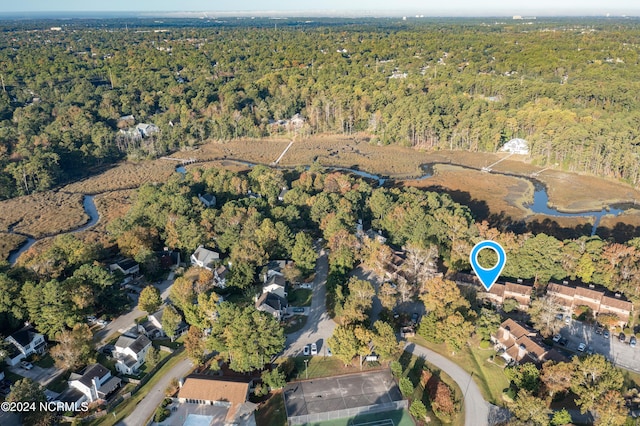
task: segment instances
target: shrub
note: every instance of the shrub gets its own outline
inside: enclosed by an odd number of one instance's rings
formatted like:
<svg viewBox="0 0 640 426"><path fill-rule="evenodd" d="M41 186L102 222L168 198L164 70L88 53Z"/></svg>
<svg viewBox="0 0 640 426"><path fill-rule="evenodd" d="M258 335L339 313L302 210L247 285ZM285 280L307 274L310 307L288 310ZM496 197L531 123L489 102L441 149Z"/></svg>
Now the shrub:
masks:
<svg viewBox="0 0 640 426"><path fill-rule="evenodd" d="M483 349L487 349L491 347L491 342L490 342L486 340L482 340L479 345L480 348Z"/></svg>
<svg viewBox="0 0 640 426"><path fill-rule="evenodd" d="M412 402L409 410L412 416L417 419L422 420L426 419L427 411L425 405L420 400L416 400Z"/></svg>
<svg viewBox="0 0 640 426"><path fill-rule="evenodd" d="M519 303L517 300L510 298L506 298L508 299L505 299L502 306L502 310L506 313L508 313L515 310L519 307Z"/></svg>
<svg viewBox="0 0 640 426"><path fill-rule="evenodd" d="M402 374L402 365L397 361L392 361L390 364L391 371L394 377L400 377Z"/></svg>
<svg viewBox="0 0 640 426"><path fill-rule="evenodd" d="M562 410L555 412L551 421L551 424L555 426L560 426L572 423L572 419L570 414L567 410L563 408Z"/></svg>
<svg viewBox="0 0 640 426"><path fill-rule="evenodd" d="M170 413L171 412L167 409L162 407L159 407L156 411L154 417L154 422L158 423L162 422L167 418L169 417Z"/></svg>
<svg viewBox="0 0 640 426"><path fill-rule="evenodd" d="M411 381L406 377L402 377L399 381L399 387L401 392L403 396L408 398L412 395L414 391L414 387Z"/></svg>

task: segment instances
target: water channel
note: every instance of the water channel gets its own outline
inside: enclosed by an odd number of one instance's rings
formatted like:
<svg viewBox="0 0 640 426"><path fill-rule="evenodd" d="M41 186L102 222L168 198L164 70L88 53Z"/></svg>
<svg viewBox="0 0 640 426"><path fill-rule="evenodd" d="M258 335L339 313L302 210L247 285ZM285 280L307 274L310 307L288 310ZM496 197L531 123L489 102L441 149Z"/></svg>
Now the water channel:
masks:
<svg viewBox="0 0 640 426"><path fill-rule="evenodd" d="M74 233L86 230L94 226L98 221L100 217L97 208L95 204L93 195L85 195L83 198L83 206L85 213L89 216L89 220L83 225L70 231L57 233L53 236L68 233ZM8 232L27 237L27 241L21 245L18 249L10 253L8 260L11 265L15 264L20 255L25 252L38 240L28 235L20 233L13 232L13 226L9 228Z"/></svg>

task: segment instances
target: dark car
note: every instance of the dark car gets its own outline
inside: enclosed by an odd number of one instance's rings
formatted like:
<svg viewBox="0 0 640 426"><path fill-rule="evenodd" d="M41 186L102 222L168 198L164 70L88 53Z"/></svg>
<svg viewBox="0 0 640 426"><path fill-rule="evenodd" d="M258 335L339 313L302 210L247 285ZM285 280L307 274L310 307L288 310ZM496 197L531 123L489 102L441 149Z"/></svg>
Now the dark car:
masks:
<svg viewBox="0 0 640 426"><path fill-rule="evenodd" d="M629 344L631 347L635 347L636 345L636 338L635 336L631 336L630 339Z"/></svg>
<svg viewBox="0 0 640 426"><path fill-rule="evenodd" d="M610 333L608 329L605 329L603 333L603 337L607 339L610 337Z"/></svg>
<svg viewBox="0 0 640 426"><path fill-rule="evenodd" d="M566 346L568 342L568 339L563 337L563 338L560 339L558 343L563 346Z"/></svg>
<svg viewBox="0 0 640 426"><path fill-rule="evenodd" d="M414 312L411 317L411 322L415 324L417 324L419 319L419 314L416 312Z"/></svg>
<svg viewBox="0 0 640 426"><path fill-rule="evenodd" d="M624 333L621 332L619 335L619 341L621 342L625 342L626 337Z"/></svg>

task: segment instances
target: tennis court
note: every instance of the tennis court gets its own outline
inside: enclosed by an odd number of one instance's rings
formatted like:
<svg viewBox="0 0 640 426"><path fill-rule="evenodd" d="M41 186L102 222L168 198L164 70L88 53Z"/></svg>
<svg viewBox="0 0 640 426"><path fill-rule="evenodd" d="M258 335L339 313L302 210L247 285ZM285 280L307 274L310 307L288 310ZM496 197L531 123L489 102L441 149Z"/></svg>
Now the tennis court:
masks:
<svg viewBox="0 0 640 426"><path fill-rule="evenodd" d="M291 383L285 387L285 403L288 417L298 416L388 403L402 400L402 397L389 371L385 370L337 377L317 379L306 381Z"/></svg>
<svg viewBox="0 0 640 426"><path fill-rule="evenodd" d="M351 418L324 421L320 422L313 422L313 426L416 426L409 413L405 410L395 410L387 412L362 415Z"/></svg>

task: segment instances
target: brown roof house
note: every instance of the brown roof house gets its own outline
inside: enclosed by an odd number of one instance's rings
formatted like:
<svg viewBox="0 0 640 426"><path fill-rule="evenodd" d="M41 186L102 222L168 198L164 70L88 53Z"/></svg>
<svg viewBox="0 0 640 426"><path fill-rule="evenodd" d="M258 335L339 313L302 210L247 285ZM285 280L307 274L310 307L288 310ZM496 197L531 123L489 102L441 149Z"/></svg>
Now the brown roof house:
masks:
<svg viewBox="0 0 640 426"><path fill-rule="evenodd" d="M532 362L538 364L551 359L557 359L559 354L554 351L549 351L545 346L540 343L538 333L530 328L511 319L507 319L501 325L496 334L490 338L500 355L506 362L518 364L521 363Z"/></svg>
<svg viewBox="0 0 640 426"><path fill-rule="evenodd" d="M191 375L186 377L178 393L179 403L211 405L219 406L228 408L225 424L234 424L243 423L243 419L239 418L247 415L252 416L254 411L257 406L247 401L250 389L251 382L226 378L206 376Z"/></svg>

